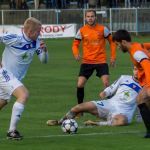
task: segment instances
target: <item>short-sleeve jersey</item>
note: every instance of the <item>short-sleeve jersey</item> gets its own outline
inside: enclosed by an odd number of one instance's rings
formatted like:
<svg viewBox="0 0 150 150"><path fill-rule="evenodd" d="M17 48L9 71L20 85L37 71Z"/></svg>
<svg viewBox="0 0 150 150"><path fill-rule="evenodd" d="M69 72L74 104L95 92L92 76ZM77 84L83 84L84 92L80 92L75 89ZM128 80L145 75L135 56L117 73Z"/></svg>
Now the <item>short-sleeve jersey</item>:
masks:
<svg viewBox="0 0 150 150"><path fill-rule="evenodd" d="M126 115L128 117L128 121L131 122L131 120L137 105L136 104L136 98L138 94L141 89L141 86L134 80L132 76L126 75L122 75L121 77L110 86L108 87L104 90L107 96L111 96L114 95L113 97L105 101L108 101L110 107L109 109L112 114L112 115L121 114L119 113Z"/></svg>
<svg viewBox="0 0 150 150"><path fill-rule="evenodd" d="M98 24L97 24L93 27L89 27L91 26L86 25L79 29L75 37L75 39L82 40L82 45L83 49L82 60L83 63L95 64L102 63L106 63L106 38L111 34L108 28L102 25ZM75 50L73 50L74 52L75 54Z"/></svg>
<svg viewBox="0 0 150 150"><path fill-rule="evenodd" d="M32 62L33 56L35 52L39 55L41 52L39 48L40 46L40 42L38 38L36 41L34 41L30 39L23 33L19 34L21 35L12 34L8 34L1 36L0 37L0 42L4 43L5 44L5 48L2 55L2 67L6 68L8 70L13 73L18 80L21 80L25 75L31 62Z"/></svg>
<svg viewBox="0 0 150 150"><path fill-rule="evenodd" d="M142 86L146 85L148 81L146 81L145 71L141 65L142 60L146 59L150 59L150 54L147 49L143 49L145 48L141 45L143 44L137 43L133 43L132 42L131 47L129 51L131 58L132 61L135 66L137 67L138 71L138 79L141 86ZM147 69L149 69L148 67Z"/></svg>

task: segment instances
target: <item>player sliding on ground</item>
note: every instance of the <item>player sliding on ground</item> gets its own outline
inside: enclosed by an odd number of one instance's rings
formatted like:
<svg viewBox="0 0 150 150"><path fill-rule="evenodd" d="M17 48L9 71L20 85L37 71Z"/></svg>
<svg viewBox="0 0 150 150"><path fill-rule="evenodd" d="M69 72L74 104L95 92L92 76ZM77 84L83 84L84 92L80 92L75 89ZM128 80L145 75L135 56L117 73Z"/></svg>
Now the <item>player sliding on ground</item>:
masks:
<svg viewBox="0 0 150 150"><path fill-rule="evenodd" d="M51 126L56 125L61 125L64 120L67 119L75 118L78 113L84 112L91 113L91 114L103 119L106 119L106 121L98 122L88 121L84 123L87 125L97 125L102 126L100 125L119 126L128 125L132 120L133 115L137 106L136 103L136 98L141 88L137 81L137 71L136 67L134 67L133 74L133 76L127 75L123 75L116 81L110 86L100 93L100 98L103 100L85 102L77 105L72 108L71 109L65 116L58 121L59 120L49 120L47 121L47 125ZM107 100L108 97L112 97L108 99Z"/></svg>

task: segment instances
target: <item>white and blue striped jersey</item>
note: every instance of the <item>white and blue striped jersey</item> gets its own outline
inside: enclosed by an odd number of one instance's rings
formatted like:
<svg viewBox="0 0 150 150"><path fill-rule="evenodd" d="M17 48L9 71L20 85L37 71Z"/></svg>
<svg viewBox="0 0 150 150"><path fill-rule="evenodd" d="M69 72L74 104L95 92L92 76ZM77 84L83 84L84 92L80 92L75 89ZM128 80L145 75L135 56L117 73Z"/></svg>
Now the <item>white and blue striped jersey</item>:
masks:
<svg viewBox="0 0 150 150"><path fill-rule="evenodd" d="M104 90L107 96L112 96L113 94L113 97L109 99L108 100L112 107L111 110L113 115L120 113L124 114L128 117L128 121L131 122L131 120L137 105L136 104L136 98L138 94L141 89L141 86L134 80L132 76L126 75L122 75L121 77L110 86L108 87Z"/></svg>
<svg viewBox="0 0 150 150"><path fill-rule="evenodd" d="M45 64L48 58L48 53L43 51L40 47L40 40L38 39L35 41L29 39L23 32L19 34L21 35L11 34L5 34L7 35L0 36L0 43L4 43L5 47L5 48L2 55L2 66L15 75L15 76L18 80L22 80L26 74L26 73L31 62L32 62L33 56L36 53L39 57L40 61L44 62Z"/></svg>
<svg viewBox="0 0 150 150"><path fill-rule="evenodd" d="M104 90L104 93L105 91L107 97L112 97L106 100L94 101L95 105L96 103L97 108L101 110L101 108L108 110L111 116L112 117L118 114L124 114L128 119L129 124L132 120L133 115L137 106L136 102L136 98L138 94L141 89L141 86L134 80L132 76L126 75L122 75L120 78L111 85Z"/></svg>
<svg viewBox="0 0 150 150"><path fill-rule="evenodd" d="M134 105L136 98L136 97L141 89L141 86L134 80L132 76L128 75L122 75L121 77L108 87L104 90L106 94L107 97L111 96L115 97L119 97L118 98L119 103L127 104L131 104L133 103Z"/></svg>

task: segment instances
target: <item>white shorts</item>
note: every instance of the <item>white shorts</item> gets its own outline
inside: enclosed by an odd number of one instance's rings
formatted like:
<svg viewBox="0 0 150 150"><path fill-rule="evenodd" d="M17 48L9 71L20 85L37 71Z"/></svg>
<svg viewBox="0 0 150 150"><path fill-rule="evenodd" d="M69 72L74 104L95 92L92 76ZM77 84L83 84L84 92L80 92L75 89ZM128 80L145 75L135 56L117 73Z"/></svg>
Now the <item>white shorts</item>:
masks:
<svg viewBox="0 0 150 150"><path fill-rule="evenodd" d="M114 102L110 100L113 100L111 99L107 100L93 101L92 101L95 105L97 108L99 117L102 118L104 118L108 120L112 120L113 117L118 114L122 114L126 116L128 118L128 122L129 124L132 120L133 115L136 107L136 105L134 106L129 107L128 105L128 107L125 105L119 106L121 105L116 105L119 103L112 103Z"/></svg>
<svg viewBox="0 0 150 150"><path fill-rule="evenodd" d="M16 88L20 87L18 86L23 86L23 85L12 73L8 71L4 68L0 68L0 99L1 99L5 100L9 102L10 99L12 94Z"/></svg>
<svg viewBox="0 0 150 150"><path fill-rule="evenodd" d="M106 120L110 119L111 111L110 113L110 108L111 108L110 104L108 100L102 100L98 101L90 101L94 103L97 108L98 113L99 117L103 119L108 119Z"/></svg>

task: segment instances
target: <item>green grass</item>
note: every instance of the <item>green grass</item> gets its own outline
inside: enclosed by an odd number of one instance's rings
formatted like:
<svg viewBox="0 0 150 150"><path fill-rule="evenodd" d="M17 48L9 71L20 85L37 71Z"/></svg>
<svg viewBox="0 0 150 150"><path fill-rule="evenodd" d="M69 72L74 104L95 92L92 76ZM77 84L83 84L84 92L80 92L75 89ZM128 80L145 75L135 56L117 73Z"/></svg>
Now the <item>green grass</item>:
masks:
<svg viewBox="0 0 150 150"><path fill-rule="evenodd" d="M141 150L148 150L150 146L149 140L142 138L145 132L145 128L143 124L138 124L134 121L130 126L120 127L96 127L88 128L83 126L83 122L87 119L94 119L96 118L86 113L83 118L77 120L78 124L83 128L78 128L78 134L74 135L64 135L59 127L50 127L46 126L45 122L49 119L58 119L68 111L68 109L77 103L76 96L76 88L77 76L79 71L79 67L80 63L76 62L73 57L71 49L72 39L54 39L52 40L46 40L47 45L49 50L49 63L46 65L41 64L36 56L35 57L30 68L26 77L23 82L30 91L30 97L28 102L26 106L21 120L18 126L19 131L24 135L24 139L21 141L12 141L6 140L6 132L8 129L12 106L15 99L13 98L9 105L0 112L0 150L61 150L95 150L99 149L104 150L134 150L132 149ZM129 58L128 54L123 54L119 51L117 51L117 61L116 68L110 70L110 78L111 82L116 79L122 74L132 74L132 65ZM102 85L100 80L96 77L94 73L87 83L85 90L85 100L89 100L98 99L98 94L102 89ZM150 37L145 37L142 36L133 38L137 41L142 42L150 41L149 40ZM2 53L3 46L0 47ZM109 56L109 49L108 54Z"/></svg>

